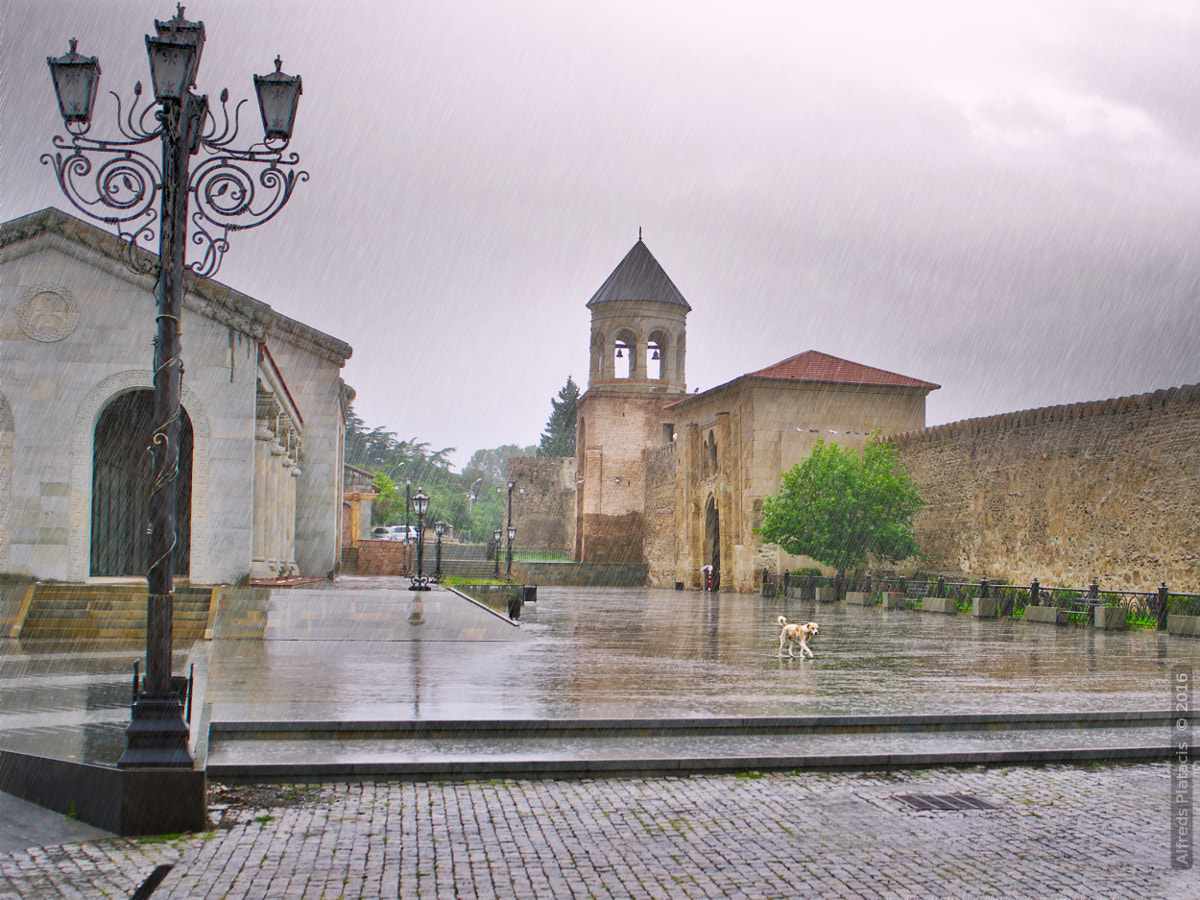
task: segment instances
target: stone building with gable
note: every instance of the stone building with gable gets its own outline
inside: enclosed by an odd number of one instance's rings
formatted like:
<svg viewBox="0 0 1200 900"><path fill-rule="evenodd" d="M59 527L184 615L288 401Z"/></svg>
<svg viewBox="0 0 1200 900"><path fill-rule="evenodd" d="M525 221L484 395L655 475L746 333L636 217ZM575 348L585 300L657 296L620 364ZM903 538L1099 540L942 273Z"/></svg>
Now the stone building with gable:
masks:
<svg viewBox="0 0 1200 900"><path fill-rule="evenodd" d="M861 448L872 430L889 435L925 428L925 397L938 385L811 351L754 371L707 391L686 393L686 318L691 306L640 238L586 305L591 312L589 381L578 407L575 460L514 460L509 475L539 490L513 512L524 545L567 552L578 562L643 565L648 585L702 587L702 568L711 565L719 587L743 591L757 589L763 569L797 568L805 563L774 547L765 549L753 529L761 524L761 498L778 490L781 474L806 456L819 438ZM574 509L573 521L558 529L547 525L548 510ZM574 485L560 475L563 468L574 468Z"/></svg>
<svg viewBox="0 0 1200 900"><path fill-rule="evenodd" d="M80 583L145 575L149 464L145 450L152 428L152 344L156 327L153 275L135 275L121 260L128 248L111 234L57 210L47 209L0 225L0 573L12 577ZM220 584L297 575L324 577L336 570L339 553L343 496L343 445L346 404L352 395L339 376L352 348L216 281L187 274L182 325L184 369L177 577L193 584Z"/></svg>
<svg viewBox="0 0 1200 900"><path fill-rule="evenodd" d="M925 396L939 386L811 350L668 405L663 412L677 431L674 473L674 513L678 546L675 553L676 581L694 584L700 567L711 564L718 582L723 578L739 591L757 588L763 568L776 571L799 568L804 562L773 545L765 549L753 530L762 525L762 498L779 490L781 474L806 457L819 439L862 450L872 431L886 436L925 427Z"/></svg>

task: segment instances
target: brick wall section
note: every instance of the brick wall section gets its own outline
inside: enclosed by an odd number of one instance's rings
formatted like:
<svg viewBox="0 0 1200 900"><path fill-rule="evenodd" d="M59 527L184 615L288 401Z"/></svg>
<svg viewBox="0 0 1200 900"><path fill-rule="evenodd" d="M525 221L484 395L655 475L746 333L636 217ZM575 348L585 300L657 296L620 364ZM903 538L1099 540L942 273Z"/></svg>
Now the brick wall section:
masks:
<svg viewBox="0 0 1200 900"><path fill-rule="evenodd" d="M1152 589L1162 581L1179 590L1200 591L1200 384L1131 397L1043 408L949 424L895 437L898 458L930 505L915 520L918 540L929 558L921 564L926 568L965 572L975 576L1004 576L1023 583L1036 577L1044 584L1085 584L1093 578L1114 589Z"/></svg>
<svg viewBox="0 0 1200 900"><path fill-rule="evenodd" d="M389 541L363 540L358 546L358 574L376 576L399 575L411 575L415 564L415 545ZM424 564L423 570L427 574L431 573L434 561L431 545L427 543L425 547Z"/></svg>
<svg viewBox="0 0 1200 900"><path fill-rule="evenodd" d="M513 523L517 530L517 545L521 550L550 553L571 557L574 540L573 530L575 503L575 461L573 457L515 457L507 461L507 478L526 490L523 494L513 491Z"/></svg>

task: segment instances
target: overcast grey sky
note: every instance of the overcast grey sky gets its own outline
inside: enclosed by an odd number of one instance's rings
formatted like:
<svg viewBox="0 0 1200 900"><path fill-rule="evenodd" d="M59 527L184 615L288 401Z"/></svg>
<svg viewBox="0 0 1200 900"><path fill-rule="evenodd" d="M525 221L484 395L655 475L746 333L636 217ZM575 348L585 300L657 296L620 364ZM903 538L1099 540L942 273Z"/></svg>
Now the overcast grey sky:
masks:
<svg viewBox="0 0 1200 900"><path fill-rule="evenodd" d="M928 398L928 424L1053 404L1123 395L1200 381L1200 4L1151 0L876 2L562 2L194 0L185 14L207 24L199 92L252 97L251 75L270 72L275 55L305 83L293 145L311 176L272 224L236 236L216 278L354 346L344 377L357 391L356 411L369 423L459 451L459 466L478 448L536 441L567 374L587 383L588 300L644 230L646 243L690 303L687 387L705 389L811 348L943 385ZM61 127L45 57L65 53L70 36L104 69L94 135L115 135L112 89L126 97L148 74L143 35L175 5L141 0L2 0L0 17L0 216L5 220L51 205L73 211L38 158Z"/></svg>

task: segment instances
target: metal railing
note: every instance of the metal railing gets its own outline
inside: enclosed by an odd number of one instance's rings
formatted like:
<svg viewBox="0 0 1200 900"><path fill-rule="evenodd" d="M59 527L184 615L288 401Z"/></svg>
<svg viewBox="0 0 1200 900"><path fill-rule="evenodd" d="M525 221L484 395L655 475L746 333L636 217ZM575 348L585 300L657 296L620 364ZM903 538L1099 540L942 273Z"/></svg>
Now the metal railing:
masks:
<svg viewBox="0 0 1200 900"><path fill-rule="evenodd" d="M940 577L908 578L897 575L870 575L859 578L793 573L773 573L764 569L762 577L762 597L793 596L799 599L813 601L818 587L834 588L837 599L844 599L846 592L863 592L875 595L877 604L885 593L895 592L915 603L926 597L954 598L960 610L970 610L975 599L996 599L998 616L1005 617L1022 616L1028 606L1052 607L1068 611L1069 615L1093 619L1095 607L1123 607L1134 624L1153 625L1162 631L1166 629L1168 615L1200 615L1200 594L1171 591L1165 583L1154 591L1102 590L1096 580L1084 588L1065 586L1044 587L1035 579L1030 585L1018 585L981 580L977 582L955 581Z"/></svg>

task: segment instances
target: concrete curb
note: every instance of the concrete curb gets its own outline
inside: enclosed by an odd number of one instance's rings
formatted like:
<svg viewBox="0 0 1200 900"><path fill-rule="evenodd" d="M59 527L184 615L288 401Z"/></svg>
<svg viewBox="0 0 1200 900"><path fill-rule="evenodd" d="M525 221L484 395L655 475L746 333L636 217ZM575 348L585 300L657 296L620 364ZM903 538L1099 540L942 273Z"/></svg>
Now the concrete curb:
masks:
<svg viewBox="0 0 1200 900"><path fill-rule="evenodd" d="M640 777L775 770L844 769L880 770L952 766L1076 764L1102 762L1137 762L1158 761L1176 758L1175 749L1165 746L1137 747L975 751L936 753L857 754L821 756L653 758L610 760L500 760L433 763L361 763L209 765L209 779L223 783L256 783L343 780L426 780L452 778L467 780L480 778L559 779L628 776ZM1191 747L1191 758L1200 758L1200 747Z"/></svg>
<svg viewBox="0 0 1200 900"><path fill-rule="evenodd" d="M210 738L243 739L349 738L356 735L375 738L391 736L548 737L596 736L603 737L736 733L742 734L801 733L838 733L935 732L1079 728L1170 727L1177 715L1169 711L1100 712L1070 713L909 715L840 715L784 717L597 719L432 720L413 721L351 720L304 721L286 720L215 721L210 724Z"/></svg>

